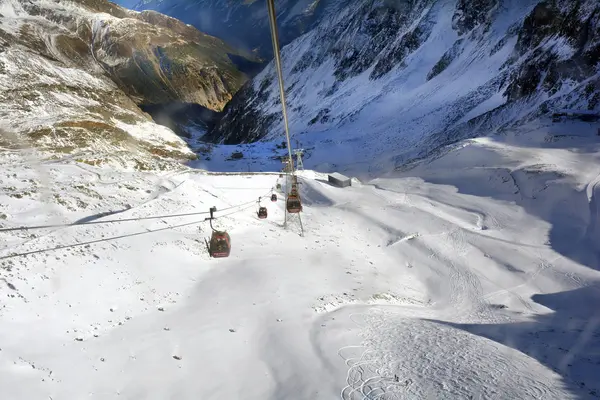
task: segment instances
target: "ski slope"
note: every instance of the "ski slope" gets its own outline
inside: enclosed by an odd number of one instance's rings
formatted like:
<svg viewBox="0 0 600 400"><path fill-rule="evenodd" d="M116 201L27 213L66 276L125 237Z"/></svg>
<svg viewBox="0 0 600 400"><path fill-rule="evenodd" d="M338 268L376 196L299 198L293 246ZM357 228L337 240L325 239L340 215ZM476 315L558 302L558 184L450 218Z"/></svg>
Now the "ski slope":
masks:
<svg viewBox="0 0 600 400"><path fill-rule="evenodd" d="M76 221L96 223L26 231L0 231L0 390L4 399L333 399L583 399L600 397L600 354L598 186L600 146L589 124L534 126L503 137L470 140L407 169L341 189L328 185L326 175L313 171L301 172L304 238L294 220L283 230L283 202L262 201L270 210L267 221L256 218L258 196L267 195L280 179L277 173L224 174L189 168L158 173L96 168L67 159L32 162L21 153L0 151L0 224L3 229L46 224L59 225ZM203 241L211 232L203 214L174 217L169 215L207 212L212 205L219 210L214 226L230 231L233 248L229 259L209 259ZM49 248L71 244L77 247L43 252ZM118 219L128 222L99 224L95 222Z"/></svg>

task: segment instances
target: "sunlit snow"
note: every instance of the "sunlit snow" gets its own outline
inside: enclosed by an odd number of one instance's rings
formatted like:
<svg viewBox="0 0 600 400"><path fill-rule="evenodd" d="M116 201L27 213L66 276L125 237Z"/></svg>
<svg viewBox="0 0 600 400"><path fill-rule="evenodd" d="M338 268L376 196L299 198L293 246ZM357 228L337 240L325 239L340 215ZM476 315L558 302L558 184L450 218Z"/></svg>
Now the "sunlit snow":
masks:
<svg viewBox="0 0 600 400"><path fill-rule="evenodd" d="M305 236L293 218L283 229L283 194L275 204L268 197L277 183L285 183L276 172L219 174L189 168L163 173L101 169L68 160L32 163L17 152L2 152L0 220L3 229L23 226L124 219L128 222L1 232L0 385L5 399L139 398L152 399L267 398L322 399L446 398L579 399L598 393L598 303L600 222L598 212L600 150L592 125L583 123L554 124L547 122L530 125L509 135L467 141L415 167L341 189L327 184L327 175L312 171L300 172ZM209 259L203 242L211 233L205 214L212 205L223 211L214 224L232 234L232 253L228 259ZM270 213L267 221L256 218L259 195ZM228 163L241 172L245 161L218 161L207 169ZM76 245L62 249L46 251L56 246ZM199 213L181 218L169 215Z"/></svg>

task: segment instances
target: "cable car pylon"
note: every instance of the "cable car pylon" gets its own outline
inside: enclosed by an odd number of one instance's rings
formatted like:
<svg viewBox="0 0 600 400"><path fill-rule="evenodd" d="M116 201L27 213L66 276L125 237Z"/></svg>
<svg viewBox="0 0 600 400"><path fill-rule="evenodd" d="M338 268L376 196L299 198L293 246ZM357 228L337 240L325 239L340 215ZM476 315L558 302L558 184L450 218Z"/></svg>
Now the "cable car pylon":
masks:
<svg viewBox="0 0 600 400"><path fill-rule="evenodd" d="M274 59L278 75L278 79L280 95L288 153L288 161L290 168L286 172L286 201L284 227L287 227L289 216L288 218L289 209L294 210L299 207L288 207L291 205L300 205L300 212L302 208L298 191L294 194L290 193L290 174L293 181L297 182L293 160L286 105L285 96L285 92L279 44L278 30L276 23L276 17L274 0L266 0L267 4L273 49L274 53ZM294 211L298 219L301 231L301 236L305 236L299 211Z"/></svg>

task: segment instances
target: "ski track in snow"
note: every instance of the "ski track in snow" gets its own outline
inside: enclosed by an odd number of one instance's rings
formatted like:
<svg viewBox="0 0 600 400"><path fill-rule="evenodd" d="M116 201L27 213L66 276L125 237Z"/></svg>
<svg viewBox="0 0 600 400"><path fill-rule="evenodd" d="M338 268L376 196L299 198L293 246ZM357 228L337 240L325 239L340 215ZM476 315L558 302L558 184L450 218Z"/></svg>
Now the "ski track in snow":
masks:
<svg viewBox="0 0 600 400"><path fill-rule="evenodd" d="M59 228L35 233L36 237L0 232L6 244L0 257L16 252L125 235L147 234L80 247L0 260L0 349L0 389L11 398L145 398L352 399L475 398L564 399L595 398L599 390L600 359L593 349L600 343L597 316L585 314L592 297L579 304L552 300L553 296L586 289L600 282L599 271L562 255L548 240L551 231L561 228L524 209L534 203L536 212L548 209L554 195L561 201L580 192L547 182L549 173L519 175L521 190L529 194L546 185L536 196L520 196L502 171L527 169L526 161L538 165L546 149L494 143L481 139L416 168L341 189L329 185L324 174L308 170L300 173L305 237L292 217L287 228L282 230L284 195L278 191L278 202L263 201L270 213L267 221L256 218L256 199L278 183L287 186L277 173L226 173L185 169L159 174L96 168L66 160L26 169L12 154L0 177L0 222L2 227L116 218L102 213L119 210L119 218L140 217L140 221ZM209 259L202 243L211 232L203 216L148 220L142 217L206 211L213 205L219 209L249 203L214 222L217 228L231 232L233 249L229 259ZM597 236L597 186L600 179L588 175L598 155L579 156L580 167L570 172L574 188L585 189L590 207L581 211L583 239ZM568 149L547 166L563 171L574 162ZM153 233L148 231L194 222L198 224ZM501 162L489 152L503 154ZM560 307L571 307L568 315Z"/></svg>
<svg viewBox="0 0 600 400"><path fill-rule="evenodd" d="M383 311L372 311L362 315L367 344L362 348L344 348L339 351L349 368L346 387L342 391L342 399L466 398L521 398L526 399L549 398L563 398L564 392L556 389L553 374L546 371L541 373L528 357L511 349L501 347L497 344L435 322L411 318L404 318L397 314ZM360 355L353 357L343 354L353 350Z"/></svg>

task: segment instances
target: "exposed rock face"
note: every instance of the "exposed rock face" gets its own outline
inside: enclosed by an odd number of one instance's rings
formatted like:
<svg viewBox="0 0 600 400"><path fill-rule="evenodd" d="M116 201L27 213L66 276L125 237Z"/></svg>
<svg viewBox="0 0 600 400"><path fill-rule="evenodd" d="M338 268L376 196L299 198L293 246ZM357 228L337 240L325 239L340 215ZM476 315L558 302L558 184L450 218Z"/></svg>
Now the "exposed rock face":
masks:
<svg viewBox="0 0 600 400"><path fill-rule="evenodd" d="M578 2L563 0L541 1L525 19L516 44L514 54L508 63L516 63L523 60L511 76L506 93L510 102L534 95L543 90L550 96L555 95L574 82L586 82L583 95L587 98L587 108L591 109L598 108L600 83L597 74L600 68L600 4L592 2Z"/></svg>
<svg viewBox="0 0 600 400"><path fill-rule="evenodd" d="M352 17L344 20L336 26L331 34L335 35L336 40L330 48L317 48L317 60L322 60L331 55L336 61L335 76L341 81L358 75L372 68L369 78L376 79L386 74L396 65L404 65L404 61L407 55L415 51L428 37L431 32L432 22L427 18L420 18L420 15L433 1L420 1L415 3L410 1L363 2L361 7L352 13ZM416 22L414 27L409 26ZM321 39L326 40L325 35Z"/></svg>
<svg viewBox="0 0 600 400"><path fill-rule="evenodd" d="M471 31L479 25L491 22L492 19L489 14L499 4L499 0L458 0L455 13L452 20L454 29L461 35L462 35Z"/></svg>
<svg viewBox="0 0 600 400"><path fill-rule="evenodd" d="M208 133L202 138L207 141L220 142L224 144L234 144L251 142L261 138L268 132L273 122L281 120L281 112L277 112L266 115L260 110L262 104L269 99L270 84L273 84L274 77L263 81L258 91L251 82L245 85L225 108L224 115L214 123ZM248 100L257 101L256 105L248 105Z"/></svg>
<svg viewBox="0 0 600 400"><path fill-rule="evenodd" d="M355 2L285 47L282 52L290 126L293 135L327 132L339 132L339 144L352 140L377 149L382 155L397 147L397 161L407 160L424 150L466 137L489 133L557 108L600 109L600 4L595 0L458 0L452 1L430 0L365 1ZM282 134L283 128L275 68L272 62L268 67L240 90L226 108L223 117L206 137L216 142L235 143L274 138ZM322 142L316 135L309 135L304 147Z"/></svg>
<svg viewBox="0 0 600 400"><path fill-rule="evenodd" d="M49 8L48 3L22 0L19 4L30 17L24 20L21 29L30 45L35 44L35 48L41 53L73 67L94 68L101 67L108 76L139 104L155 104L176 101L195 103L214 110L222 109L225 104L245 81L246 77L235 68L228 55L240 55L221 40L202 33L194 28L172 18L150 11L139 13L126 10L105 0L77 0L73 2L60 2ZM44 21L42 26L35 24L40 21Z"/></svg>
<svg viewBox="0 0 600 400"><path fill-rule="evenodd" d="M427 81L432 79L441 73L462 53L463 47L464 39L458 39L449 50L445 52L441 59L437 62L427 76Z"/></svg>
<svg viewBox="0 0 600 400"><path fill-rule="evenodd" d="M26 0L5 0L0 22L0 100L3 106L0 112L0 124L5 132L1 140L11 146L33 145L57 152L68 153L89 151L96 154L93 159L102 159L97 151L114 156L120 151L182 160L194 157L183 141L168 129L155 124L136 105L176 102L195 103L208 109L220 110L247 78L235 68L227 54L240 55L221 41L169 17L153 12L138 13L126 10L105 0L48 1Z"/></svg>

